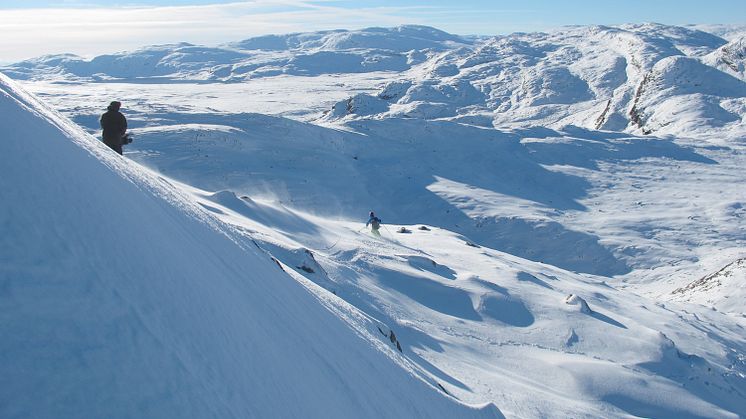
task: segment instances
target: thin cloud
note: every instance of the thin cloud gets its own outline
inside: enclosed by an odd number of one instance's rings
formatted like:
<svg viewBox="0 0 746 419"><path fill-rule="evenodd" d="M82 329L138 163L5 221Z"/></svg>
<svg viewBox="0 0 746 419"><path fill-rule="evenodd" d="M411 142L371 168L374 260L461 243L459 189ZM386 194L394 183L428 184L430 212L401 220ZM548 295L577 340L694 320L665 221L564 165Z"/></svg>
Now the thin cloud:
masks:
<svg viewBox="0 0 746 419"><path fill-rule="evenodd" d="M457 30L477 31L480 27L473 14L448 8L424 6L347 8L335 6L333 1L273 0L252 1L205 5L145 7L140 6L79 8L73 7L30 9L5 9L0 15L0 28L6 41L0 45L0 61L10 62L51 53L73 53L86 56L131 49L152 44L187 42L206 45L214 45L264 34L298 32L340 28L351 29L373 26L394 26L402 24L425 24L452 31ZM481 26L482 31L491 26L497 27L496 22ZM508 13L521 11L502 11Z"/></svg>
<svg viewBox="0 0 746 419"><path fill-rule="evenodd" d="M50 53L70 52L82 55L92 55L151 44L183 41L211 45L263 34L306 31L324 29L403 24L407 20L398 15L412 8L383 8L347 9L330 6L319 2L265 0L259 1L197 6L88 8L6 9L0 15L0 30L5 41L0 46L0 61L12 61Z"/></svg>

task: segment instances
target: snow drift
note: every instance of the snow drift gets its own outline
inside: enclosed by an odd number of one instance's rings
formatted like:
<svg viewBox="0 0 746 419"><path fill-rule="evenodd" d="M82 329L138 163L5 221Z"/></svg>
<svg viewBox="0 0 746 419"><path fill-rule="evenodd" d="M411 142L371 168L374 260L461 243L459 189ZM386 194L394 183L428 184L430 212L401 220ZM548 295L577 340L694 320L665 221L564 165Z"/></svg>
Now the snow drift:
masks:
<svg viewBox="0 0 746 419"><path fill-rule="evenodd" d="M179 195L166 181L119 157L0 74L0 110L5 130L0 146L3 171L0 183L3 205L0 214L0 335L0 417L431 417L500 416L495 408L470 408L430 387L390 350L368 339L321 305L314 294L289 277L245 237L240 236Z"/></svg>

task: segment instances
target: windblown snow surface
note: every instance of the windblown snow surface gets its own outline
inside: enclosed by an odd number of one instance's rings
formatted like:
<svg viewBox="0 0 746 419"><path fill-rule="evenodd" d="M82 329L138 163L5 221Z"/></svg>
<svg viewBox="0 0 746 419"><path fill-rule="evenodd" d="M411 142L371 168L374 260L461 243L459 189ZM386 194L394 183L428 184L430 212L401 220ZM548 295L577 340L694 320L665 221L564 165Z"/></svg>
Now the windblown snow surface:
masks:
<svg viewBox="0 0 746 419"><path fill-rule="evenodd" d="M24 92L3 76L0 80L0 111L4 115L2 197L2 270L0 368L0 417L368 417L500 416L494 406L478 409L464 406L419 378L419 370L372 334L383 328L351 307L331 300L311 284L294 280L246 237L211 217L158 176L132 162L118 158L89 135Z"/></svg>
<svg viewBox="0 0 746 419"><path fill-rule="evenodd" d="M746 417L746 188L746 142L743 28L713 29L646 24L568 28L555 32L468 39L419 26L267 36L211 48L184 44L149 47L87 60L69 55L33 59L2 69L91 134L98 134L98 117L109 100L122 100L135 139L121 160L65 122L54 122L78 133L37 148L52 163L23 160L31 152L2 153L7 166L28 174L3 179L3 197L12 195L9 219L26 219L29 225L3 222L4 236L3 269L23 273L34 281L4 280L3 336L28 333L3 344L2 360L39 365L32 375L16 373L0 391L2 406L20 415L35 406L87 404L87 396L126 403L136 397L145 411L177 413L200 401L202 412L318 416L321 405L362 409L358 415L409 417L402 404L434 418L500 413L492 407L468 408L432 391L426 383L472 406L496 405L507 417ZM260 384L268 373L307 389L270 396L279 411L256 401L273 391ZM363 228L370 209L384 220L380 239ZM87 379L117 383L93 394L77 376L88 371ZM335 374L350 382L347 392L322 392ZM269 360L242 352L269 351L270 346L281 352ZM75 161L57 158L59 145L76 153ZM144 378L150 387L119 391ZM26 388L50 387L44 398ZM267 259L272 256L287 270L287 276ZM255 384L265 391L243 399ZM129 355L129 364L105 362ZM123 243L113 256L108 243ZM396 396L375 387L387 383ZM64 377L77 386L56 385ZM257 402L261 410L240 410ZM29 141L9 143L20 150ZM156 374L171 365L175 373Z"/></svg>

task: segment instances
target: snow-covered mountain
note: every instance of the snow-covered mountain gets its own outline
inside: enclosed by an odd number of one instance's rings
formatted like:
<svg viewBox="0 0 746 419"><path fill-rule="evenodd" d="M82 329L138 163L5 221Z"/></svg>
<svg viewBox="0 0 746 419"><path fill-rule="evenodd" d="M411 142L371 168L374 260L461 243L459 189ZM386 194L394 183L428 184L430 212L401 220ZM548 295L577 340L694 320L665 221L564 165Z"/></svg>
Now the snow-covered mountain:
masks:
<svg viewBox="0 0 746 419"><path fill-rule="evenodd" d="M707 63L741 79L746 81L746 35L739 37L711 53L706 58Z"/></svg>
<svg viewBox="0 0 746 419"><path fill-rule="evenodd" d="M191 80L241 82L245 80L282 75L311 76L358 73L387 73L394 82L375 93L366 93L338 102L326 118L397 117L428 119L448 118L485 126L545 126L555 128L572 125L594 129L680 135L697 131L716 133L732 123L741 124L744 103L743 38L730 41L697 29L656 24L574 27L551 33L520 33L479 41L462 38L431 28L416 26L264 36L213 48L184 44L148 47L137 51L96 57L90 60L68 55L43 57L12 65L2 69L12 77L23 79L45 79L53 76L76 80Z"/></svg>
<svg viewBox="0 0 746 419"><path fill-rule="evenodd" d="M731 263L716 272L710 274L672 292L674 294L680 295L682 299L710 305L716 305L721 310L727 312L731 311L736 312L742 311L744 306L744 289L746 289L746 258L742 258Z"/></svg>
<svg viewBox="0 0 746 419"><path fill-rule="evenodd" d="M146 47L136 51L98 56L89 60L70 54L46 56L26 61L7 67L3 71L11 77L22 79L45 77L55 73L60 76L93 80L159 78L200 80L241 81L252 78L285 74L309 76L332 73L353 73L377 71L405 71L435 53L472 44L467 40L432 28L419 26L403 26L395 28L371 28L354 31L341 30L283 35L271 35L258 37L217 47L205 47L184 43Z"/></svg>
<svg viewBox="0 0 746 419"><path fill-rule="evenodd" d="M692 28L647 24L612 27L574 27L555 32L464 39L420 26L260 37L212 49L185 45L155 47L91 60L50 56L4 69L91 133L98 133L98 115L111 99L122 99L135 141L127 150L128 168L162 177L179 195L178 206L189 207L237 241L262 249L256 263L268 254L343 321L332 330L351 326L368 340L400 354L389 359L464 402L479 406L490 401L509 417L746 417L746 323L741 263L746 253L746 176L744 172L746 95L743 77L717 60L735 41ZM362 227L371 208L384 220L383 238L373 237ZM435 413L437 418L498 412L487 409ZM276 270L270 282L289 280ZM199 261L201 256L190 249L184 256Z"/></svg>
<svg viewBox="0 0 746 419"><path fill-rule="evenodd" d="M721 71L707 54L738 57L737 43L731 44L717 36L686 28L650 24L613 27L581 27L548 34L517 34L497 38L474 47L450 51L432 59L410 72L407 82L397 81L376 94L351 98L346 112L340 112L345 103L338 104L330 116L337 118L346 115L369 117L373 115L435 119L447 118L490 126L544 126L560 128L569 124L587 128L640 133L681 134L692 133L698 129L709 130L734 122L741 123L740 107L744 102L744 80ZM682 106L694 108L683 112Z"/></svg>
<svg viewBox="0 0 746 419"><path fill-rule="evenodd" d="M331 301L312 285L296 281L248 238L213 218L158 175L115 155L79 128L0 75L0 105L6 130L1 143L3 173L0 183L3 198L1 250L2 282L0 328L0 417L361 417L501 416L494 407L466 407L422 380L416 367L396 355L396 350L375 336L382 327L349 306Z"/></svg>

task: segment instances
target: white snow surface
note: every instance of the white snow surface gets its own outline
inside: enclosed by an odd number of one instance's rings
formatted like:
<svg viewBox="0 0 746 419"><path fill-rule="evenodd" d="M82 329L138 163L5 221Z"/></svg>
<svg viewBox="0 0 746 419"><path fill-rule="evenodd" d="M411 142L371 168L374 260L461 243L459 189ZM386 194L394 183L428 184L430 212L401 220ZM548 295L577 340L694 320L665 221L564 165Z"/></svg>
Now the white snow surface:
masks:
<svg viewBox="0 0 746 419"><path fill-rule="evenodd" d="M207 47L184 43L150 46L138 50L98 56L90 60L69 54L46 56L21 62L6 69L8 75L18 78L36 77L39 73L46 74L53 73L70 77L91 80L126 79L177 79L234 81L285 74L300 75L314 75L330 73L361 73L375 71L400 71L408 69L437 52L472 44L467 40L430 27L410 25L394 28L370 28L354 31L342 30L284 35L263 36L216 47Z"/></svg>
<svg viewBox="0 0 746 419"><path fill-rule="evenodd" d="M653 24L573 27L550 33L528 33L466 41L422 26L270 36L231 44L205 55L207 64L186 65L171 58L139 67L119 65L144 55L194 46L148 47L100 65L71 57L47 57L7 67L6 71L90 133L99 134L97 118L110 99L122 100L135 139L124 155L163 178L186 207L198 206L196 213L243 245L250 239L284 266L290 275L347 322L332 329L348 327L402 355L393 361L462 401L478 405L491 401L508 417L746 417L746 315L743 261L746 256L745 85L743 75L723 62L740 54L734 27L728 32ZM371 208L383 219L382 237L375 237L362 227ZM453 415L485 413L467 409ZM446 409L435 417L452 417Z"/></svg>
<svg viewBox="0 0 746 419"><path fill-rule="evenodd" d="M0 106L5 128L0 148L3 163L0 255L0 415L4 417L406 417L500 417L494 406L479 408L464 406L419 378L420 373L367 331L376 326L348 305L323 301L323 293L294 280L248 239L212 217L178 192L164 179L130 161L119 158L73 124L0 75Z"/></svg>
<svg viewBox="0 0 746 419"><path fill-rule="evenodd" d="M11 77L25 80L102 81L149 83L230 83L240 91L244 82L281 76L310 77L336 76L347 81L351 76L381 73L395 87L381 85L381 90L364 92L355 98L361 106L348 106L349 94L342 98L324 118L328 120L399 117L425 119L447 119L489 127L517 126L561 128L570 124L586 128L663 135L717 135L734 127L743 127L743 109L746 105L743 90L743 38L727 39L695 28L652 24L572 27L549 33L519 33L478 40L463 38L428 27L369 28L355 31L344 30L259 37L217 47L203 47L184 43L146 47L139 50L100 56L89 60L69 55L46 56L7 66L2 70ZM667 81L687 87L675 90ZM323 109L328 110L331 104L324 103ZM346 90L360 88L355 84Z"/></svg>
<svg viewBox="0 0 746 419"><path fill-rule="evenodd" d="M730 263L718 271L697 280L687 285L673 291L672 293L679 295L682 300L697 302L708 305L717 305L718 309L727 312L741 313L743 315L744 304L743 297L746 287L746 258L742 258Z"/></svg>

